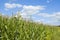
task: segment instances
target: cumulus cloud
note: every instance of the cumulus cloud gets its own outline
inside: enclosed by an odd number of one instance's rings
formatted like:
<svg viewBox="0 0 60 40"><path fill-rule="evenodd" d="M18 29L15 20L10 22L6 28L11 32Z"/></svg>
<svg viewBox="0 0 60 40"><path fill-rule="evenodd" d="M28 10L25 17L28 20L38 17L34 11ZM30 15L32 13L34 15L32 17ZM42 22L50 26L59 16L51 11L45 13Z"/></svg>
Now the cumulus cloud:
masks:
<svg viewBox="0 0 60 40"><path fill-rule="evenodd" d="M41 10L45 10L45 6L36 6L28 5L30 6L24 5L22 10L21 11L22 15L25 15L29 17L32 15L33 15L40 12ZM23 16L23 17L24 17L25 16Z"/></svg>
<svg viewBox="0 0 60 40"><path fill-rule="evenodd" d="M54 12L54 13L50 14L49 13L39 13L39 14L37 14L39 16L42 17L44 20L42 20L44 22L49 24L60 25L59 23L60 23L60 12ZM40 19L41 20L41 19Z"/></svg>
<svg viewBox="0 0 60 40"><path fill-rule="evenodd" d="M53 13L54 17L55 17L60 19L60 12L56 12L54 15Z"/></svg>
<svg viewBox="0 0 60 40"><path fill-rule="evenodd" d="M60 21L60 12L56 12L51 14L45 13L41 13L37 15L47 18L50 18L58 21L59 19Z"/></svg>
<svg viewBox="0 0 60 40"><path fill-rule="evenodd" d="M11 3L5 3L5 8L7 9L20 8L22 7L22 9L20 12L22 13L20 14L23 18L30 19L30 17L33 18L37 19L35 17L32 17L32 15L36 15L39 16L40 19L35 20L37 21L35 22L40 22L51 23L51 24L55 23L59 23L60 21L60 12L50 13L52 14L46 13L41 13L39 12L45 10L46 7L44 6L40 6L36 5L38 6L28 5L23 5L14 3L10 4ZM40 16L41 17L43 18L41 20ZM45 20L45 18L46 18L46 19Z"/></svg>
<svg viewBox="0 0 60 40"><path fill-rule="evenodd" d="M46 13L40 13L36 15L38 15L44 17L49 17L53 16L53 15Z"/></svg>
<svg viewBox="0 0 60 40"><path fill-rule="evenodd" d="M42 13L36 14L43 17L50 17L54 18L52 17L56 18L60 18L60 12L56 12L51 14L46 13Z"/></svg>
<svg viewBox="0 0 60 40"><path fill-rule="evenodd" d="M22 17L27 18L28 18L32 15L38 13L42 10L45 10L45 6L40 6L36 5L38 6L28 5L24 5L13 3L6 3L4 4L5 6L5 10L17 8L22 8L20 12L21 12Z"/></svg>
<svg viewBox="0 0 60 40"><path fill-rule="evenodd" d="M18 7L16 8L19 8L23 6L21 4L17 4L13 3L12 4L8 3L6 3L4 4L6 9L10 9Z"/></svg>

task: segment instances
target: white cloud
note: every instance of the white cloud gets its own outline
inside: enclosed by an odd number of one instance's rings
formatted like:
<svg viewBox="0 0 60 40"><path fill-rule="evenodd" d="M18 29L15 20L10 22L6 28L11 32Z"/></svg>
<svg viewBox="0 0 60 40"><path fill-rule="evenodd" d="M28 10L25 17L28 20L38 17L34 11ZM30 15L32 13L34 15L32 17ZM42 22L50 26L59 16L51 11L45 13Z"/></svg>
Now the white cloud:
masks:
<svg viewBox="0 0 60 40"><path fill-rule="evenodd" d="M58 23L60 22L60 12L56 12L51 14L45 13L36 14L43 18L45 18L44 21L45 23L54 24L55 26L55 24L58 25L60 25ZM47 21L46 22L46 20L47 20ZM56 24L56 23L57 23L57 24Z"/></svg>
<svg viewBox="0 0 60 40"><path fill-rule="evenodd" d="M54 23L54 22L60 22L60 21L57 21L60 20L60 12L55 12L56 13L48 14L48 13L40 13L41 10L45 10L46 7L44 6L21 5L21 4L15 4L15 3L10 4L10 3L5 3L5 7L7 11L7 9L19 8L22 7L22 10L20 11L23 18L30 19L30 16L35 14L36 15L37 14L37 16L41 16L43 18L39 20L37 19L37 22ZM49 18L49 19L45 19L45 18ZM32 18L35 18L35 17L32 17ZM48 20L48 21L45 21L45 20ZM41 18L39 17L39 18ZM39 13L39 14L38 13ZM50 19L50 20L49 19Z"/></svg>
<svg viewBox="0 0 60 40"><path fill-rule="evenodd" d="M30 6L24 5L22 11L21 10L22 15L25 15L28 17L30 17L30 16L40 12L40 10L45 10L45 6L36 6L28 5ZM22 16L24 17L26 16Z"/></svg>
<svg viewBox="0 0 60 40"><path fill-rule="evenodd" d="M53 16L53 15L46 13L40 13L36 15L38 15L44 17L49 17Z"/></svg>
<svg viewBox="0 0 60 40"><path fill-rule="evenodd" d="M18 7L16 8L19 8L23 6L21 4L17 4L13 3L12 4L8 3L6 3L4 4L6 9L10 9Z"/></svg>
<svg viewBox="0 0 60 40"><path fill-rule="evenodd" d="M45 9L44 6L34 6L30 5L28 6L24 5L23 8L29 10L27 9L32 10L44 10Z"/></svg>
<svg viewBox="0 0 60 40"><path fill-rule="evenodd" d="M60 12L56 12L54 15L54 17L59 18L60 18Z"/></svg>
<svg viewBox="0 0 60 40"><path fill-rule="evenodd" d="M60 12L56 12L51 14L46 13L42 13L36 14L43 17L50 17L54 18L52 17L56 18L60 18Z"/></svg>
<svg viewBox="0 0 60 40"><path fill-rule="evenodd" d="M16 8L22 8L21 12L20 10L22 17L24 17L28 18L32 15L38 13L42 10L45 10L45 6L36 6L28 5L24 5L13 3L6 3L4 4L5 6L5 10Z"/></svg>

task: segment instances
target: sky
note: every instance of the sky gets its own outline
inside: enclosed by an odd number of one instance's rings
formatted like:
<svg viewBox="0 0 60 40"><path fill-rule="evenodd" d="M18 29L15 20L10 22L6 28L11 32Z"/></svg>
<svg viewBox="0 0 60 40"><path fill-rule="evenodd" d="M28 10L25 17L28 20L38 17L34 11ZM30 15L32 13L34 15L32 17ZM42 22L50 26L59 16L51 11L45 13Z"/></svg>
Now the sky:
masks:
<svg viewBox="0 0 60 40"><path fill-rule="evenodd" d="M60 25L60 0L0 0L0 13L4 14L2 15L7 15L11 16L13 12L13 14L14 14L18 12L19 11L21 16L24 18L28 19L32 19L33 21L41 23L41 22L45 24L58 25Z"/></svg>

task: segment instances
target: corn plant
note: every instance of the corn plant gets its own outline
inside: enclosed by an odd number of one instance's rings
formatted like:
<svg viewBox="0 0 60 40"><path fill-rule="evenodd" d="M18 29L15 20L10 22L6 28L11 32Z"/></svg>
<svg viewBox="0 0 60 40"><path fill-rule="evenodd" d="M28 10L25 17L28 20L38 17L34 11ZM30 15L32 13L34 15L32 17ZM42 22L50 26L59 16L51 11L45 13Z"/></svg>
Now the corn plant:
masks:
<svg viewBox="0 0 60 40"><path fill-rule="evenodd" d="M7 17L8 18L1 16L0 17L0 40L60 40L60 27L55 26L53 27L54 26L40 24L34 22L26 21L22 19L21 21L20 18L14 17L9 18Z"/></svg>

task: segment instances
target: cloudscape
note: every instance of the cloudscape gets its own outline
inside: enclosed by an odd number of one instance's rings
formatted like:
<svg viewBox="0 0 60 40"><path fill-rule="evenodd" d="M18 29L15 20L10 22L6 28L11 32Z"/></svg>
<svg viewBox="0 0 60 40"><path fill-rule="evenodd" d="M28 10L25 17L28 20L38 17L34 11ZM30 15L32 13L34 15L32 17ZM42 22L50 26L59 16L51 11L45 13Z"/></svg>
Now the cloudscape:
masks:
<svg viewBox="0 0 60 40"><path fill-rule="evenodd" d="M11 11L12 12L16 13L18 10L21 12L21 16L24 18L29 19L30 17L28 16L31 16L31 19L37 22L42 22L46 24L59 25L60 25L60 0L0 0L0 12L2 12L2 14L7 15L11 15Z"/></svg>

